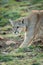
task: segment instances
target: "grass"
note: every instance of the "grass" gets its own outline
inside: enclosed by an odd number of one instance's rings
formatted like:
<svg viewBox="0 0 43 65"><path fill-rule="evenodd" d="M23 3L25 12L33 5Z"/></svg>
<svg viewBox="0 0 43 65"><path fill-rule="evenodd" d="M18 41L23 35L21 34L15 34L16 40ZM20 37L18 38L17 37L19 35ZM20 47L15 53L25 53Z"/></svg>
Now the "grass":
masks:
<svg viewBox="0 0 43 65"><path fill-rule="evenodd" d="M1 62L3 63L4 62L6 64L11 65L15 65L13 64L18 65L29 65L27 64L31 65L36 64L40 64L38 65L42 64L42 60L43 61L41 57L37 58L36 57L30 58L29 57L24 55L25 54L19 54L19 53L15 55L10 55L2 57L1 58ZM38 54L38 56L39 56L39 55ZM3 65L3 64L2 63L2 65Z"/></svg>
<svg viewBox="0 0 43 65"><path fill-rule="evenodd" d="M36 49L32 48L34 49L30 52L28 51L24 51L28 49L26 48L24 49L23 47L22 51L20 48L18 52L18 49L15 53L15 50L12 51L6 55L7 54L4 54L0 53L0 61L1 65L5 65L3 64L8 65L43 65L43 52L37 52ZM28 48L29 50L29 47Z"/></svg>
<svg viewBox="0 0 43 65"><path fill-rule="evenodd" d="M19 18L25 16L27 16L30 12L31 10L35 9L42 10L43 8L43 0L39 1L41 0L36 1L38 0L33 1L35 0L33 0L30 2L29 0L25 0L20 2L16 2L15 0L11 0L5 1L6 0L1 0L0 3L1 3L0 6L1 6L0 9L0 16L1 14L0 19L0 26L3 26L9 23L9 18L14 20L14 21Z"/></svg>

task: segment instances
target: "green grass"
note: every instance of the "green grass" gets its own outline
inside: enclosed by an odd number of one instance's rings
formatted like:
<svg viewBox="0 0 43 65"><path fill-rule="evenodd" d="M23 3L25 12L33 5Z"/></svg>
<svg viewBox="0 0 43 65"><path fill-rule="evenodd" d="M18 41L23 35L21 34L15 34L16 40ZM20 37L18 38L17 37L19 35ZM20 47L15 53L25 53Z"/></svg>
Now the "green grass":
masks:
<svg viewBox="0 0 43 65"><path fill-rule="evenodd" d="M0 6L1 6L0 9L0 26L3 26L9 23L9 18L13 19L14 21L19 18L27 15L31 12L28 12L34 9L42 10L43 8L43 0L37 0L39 1L35 0L29 1L30 0L26 0L19 2L14 1L16 0L12 0L4 1L6 0L1 0L0 3L1 3Z"/></svg>
<svg viewBox="0 0 43 65"><path fill-rule="evenodd" d="M0 53L0 61L2 64L0 65L5 65L3 64L8 65L43 65L43 52L37 52L36 49L32 48L34 49L30 52L28 51L24 51L28 49L27 48L23 49L25 48L21 49L19 47L19 52L17 49L12 51L6 55L7 54L4 54ZM29 50L29 47L28 48ZM16 51L16 52L15 53L15 51Z"/></svg>
<svg viewBox="0 0 43 65"><path fill-rule="evenodd" d="M16 53L18 54L6 55L2 56L1 54L0 59L0 60L2 63L2 65L3 65L3 63L7 64L8 65L15 65L13 64L18 65L27 65L30 64L28 65L38 64L42 64L42 60L43 61L41 56L40 58L41 52L40 55L37 56L39 57L35 57L29 58L29 56L23 53Z"/></svg>

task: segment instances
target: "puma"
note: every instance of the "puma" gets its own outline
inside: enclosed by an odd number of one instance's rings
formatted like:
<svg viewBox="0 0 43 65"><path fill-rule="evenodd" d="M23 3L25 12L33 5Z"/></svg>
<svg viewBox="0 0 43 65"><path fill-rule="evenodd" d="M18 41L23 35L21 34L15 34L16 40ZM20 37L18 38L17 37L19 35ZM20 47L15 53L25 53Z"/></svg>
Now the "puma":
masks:
<svg viewBox="0 0 43 65"><path fill-rule="evenodd" d="M35 39L41 36L43 37L43 11L38 12L40 11L31 11L31 14L25 17L21 17L21 18L15 21L12 21L10 18L9 21L10 21L13 28L14 33L20 33L21 32L21 28L24 28L25 30L24 36L24 40L22 44L21 43L20 48L27 47L25 46L30 46Z"/></svg>

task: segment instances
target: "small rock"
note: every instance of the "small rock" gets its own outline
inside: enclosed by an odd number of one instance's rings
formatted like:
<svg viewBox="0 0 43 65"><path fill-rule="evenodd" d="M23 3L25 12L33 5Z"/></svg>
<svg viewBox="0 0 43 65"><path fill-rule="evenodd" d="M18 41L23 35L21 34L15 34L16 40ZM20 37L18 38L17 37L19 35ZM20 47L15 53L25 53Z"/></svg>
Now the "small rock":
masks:
<svg viewBox="0 0 43 65"><path fill-rule="evenodd" d="M5 39L1 36L0 37L0 41L3 40Z"/></svg>
<svg viewBox="0 0 43 65"><path fill-rule="evenodd" d="M15 44L17 44L15 42L10 40L11 41L6 41L6 45Z"/></svg>

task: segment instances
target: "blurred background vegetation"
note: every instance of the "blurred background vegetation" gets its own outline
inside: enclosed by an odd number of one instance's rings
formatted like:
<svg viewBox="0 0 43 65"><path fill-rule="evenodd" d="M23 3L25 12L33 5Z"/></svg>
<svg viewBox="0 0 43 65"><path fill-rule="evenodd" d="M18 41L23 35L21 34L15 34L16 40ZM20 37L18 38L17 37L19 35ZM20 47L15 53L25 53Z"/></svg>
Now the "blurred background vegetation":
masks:
<svg viewBox="0 0 43 65"><path fill-rule="evenodd" d="M32 10L36 9L39 10L43 10L43 0L0 0L0 26L4 26L8 24L9 24L9 18L15 21L17 19L24 16L28 15L31 9Z"/></svg>

